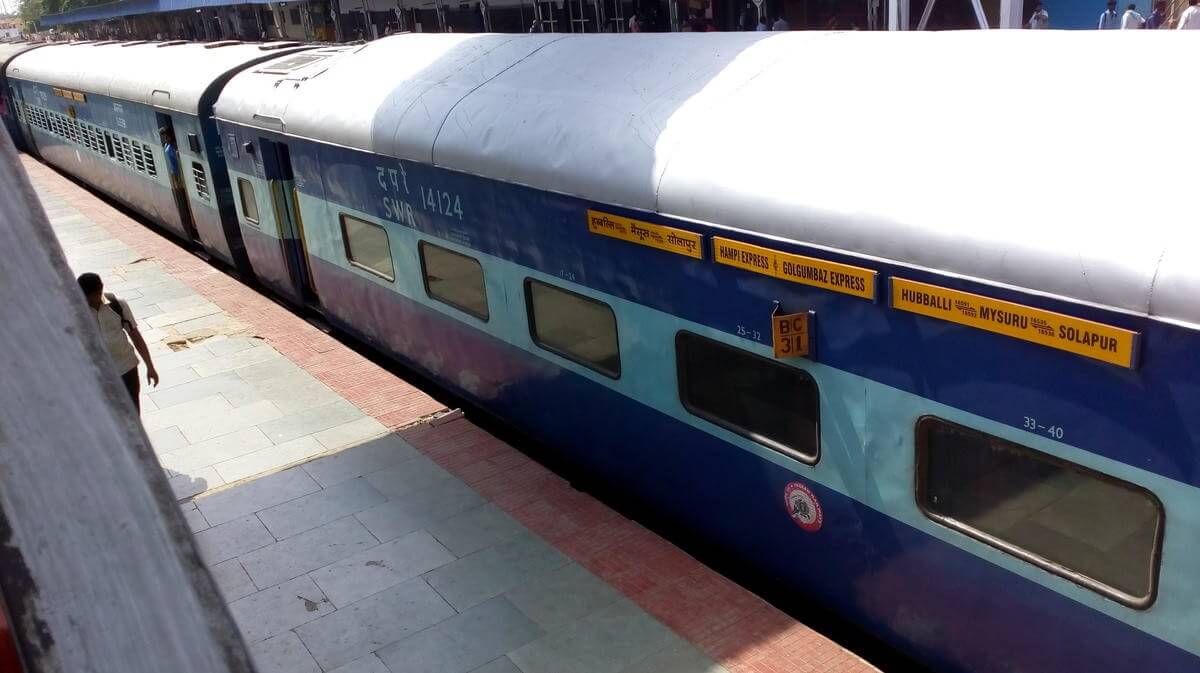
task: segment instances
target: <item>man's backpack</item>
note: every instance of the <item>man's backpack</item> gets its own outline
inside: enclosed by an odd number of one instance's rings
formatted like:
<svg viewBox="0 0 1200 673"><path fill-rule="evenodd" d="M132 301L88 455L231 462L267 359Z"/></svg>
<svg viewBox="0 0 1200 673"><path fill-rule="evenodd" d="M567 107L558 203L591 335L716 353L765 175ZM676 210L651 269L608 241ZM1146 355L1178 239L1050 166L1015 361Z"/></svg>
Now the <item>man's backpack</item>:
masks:
<svg viewBox="0 0 1200 673"><path fill-rule="evenodd" d="M115 294L109 293L105 293L105 297L108 301L108 306L117 314L121 321L123 327L132 328L132 323L125 315L123 304Z"/></svg>

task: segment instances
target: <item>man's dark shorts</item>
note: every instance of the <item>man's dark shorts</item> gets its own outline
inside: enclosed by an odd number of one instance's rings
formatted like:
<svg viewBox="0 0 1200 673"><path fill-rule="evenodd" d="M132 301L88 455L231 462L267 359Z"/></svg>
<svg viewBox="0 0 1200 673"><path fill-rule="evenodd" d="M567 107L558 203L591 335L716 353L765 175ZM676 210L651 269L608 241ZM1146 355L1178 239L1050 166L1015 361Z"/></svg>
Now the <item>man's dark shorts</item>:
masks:
<svg viewBox="0 0 1200 673"><path fill-rule="evenodd" d="M121 378L131 397L136 410L140 413L140 384L138 368L135 367L123 374Z"/></svg>

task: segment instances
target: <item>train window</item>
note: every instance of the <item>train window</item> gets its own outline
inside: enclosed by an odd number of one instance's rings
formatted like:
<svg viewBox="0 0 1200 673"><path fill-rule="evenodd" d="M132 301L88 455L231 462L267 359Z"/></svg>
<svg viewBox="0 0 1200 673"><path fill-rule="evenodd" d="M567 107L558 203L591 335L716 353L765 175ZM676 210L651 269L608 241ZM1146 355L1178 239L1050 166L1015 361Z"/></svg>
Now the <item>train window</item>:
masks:
<svg viewBox="0 0 1200 673"><path fill-rule="evenodd" d="M192 169L195 188L198 196L203 199L209 200L209 189L206 174L203 165L198 162L192 162Z"/></svg>
<svg viewBox="0 0 1200 673"><path fill-rule="evenodd" d="M526 301L530 331L533 341L539 346L615 379L620 377L621 365L615 312L607 304L583 295L532 279L525 279Z"/></svg>
<svg viewBox="0 0 1200 673"><path fill-rule="evenodd" d="M105 147L104 151L111 157L115 157L116 156L114 147L114 143L111 135L108 131L104 131L104 139Z"/></svg>
<svg viewBox="0 0 1200 673"><path fill-rule="evenodd" d="M145 144L142 147L146 172L152 177L157 175L156 165L151 145Z"/></svg>
<svg viewBox="0 0 1200 673"><path fill-rule="evenodd" d="M124 159L125 164L131 168L135 167L133 149L130 138L123 136L119 138L122 146Z"/></svg>
<svg viewBox="0 0 1200 673"><path fill-rule="evenodd" d="M253 187L251 183L244 178L238 178L238 186L243 214L247 222L257 226L259 223L259 212Z"/></svg>
<svg viewBox="0 0 1200 673"><path fill-rule="evenodd" d="M676 361L680 401L688 412L797 460L810 464L818 462L820 450L820 414L819 389L814 379L805 371L718 341L683 331L676 334Z"/></svg>
<svg viewBox="0 0 1200 673"><path fill-rule="evenodd" d="M927 517L1131 607L1145 609L1155 598L1164 516L1162 502L1144 488L1007 440L927 415L917 422L917 503Z"/></svg>
<svg viewBox="0 0 1200 673"><path fill-rule="evenodd" d="M482 267L479 261L471 257L422 241L419 245L425 288L429 297L450 305L485 321L489 319L486 289Z"/></svg>
<svg viewBox="0 0 1200 673"><path fill-rule="evenodd" d="M390 281L394 280L394 270L387 233L383 227L342 213L340 219L346 258L352 265L382 277Z"/></svg>
<svg viewBox="0 0 1200 673"><path fill-rule="evenodd" d="M134 158L134 167L140 172L145 172L146 168L144 161L143 147L137 140L131 141L133 160Z"/></svg>

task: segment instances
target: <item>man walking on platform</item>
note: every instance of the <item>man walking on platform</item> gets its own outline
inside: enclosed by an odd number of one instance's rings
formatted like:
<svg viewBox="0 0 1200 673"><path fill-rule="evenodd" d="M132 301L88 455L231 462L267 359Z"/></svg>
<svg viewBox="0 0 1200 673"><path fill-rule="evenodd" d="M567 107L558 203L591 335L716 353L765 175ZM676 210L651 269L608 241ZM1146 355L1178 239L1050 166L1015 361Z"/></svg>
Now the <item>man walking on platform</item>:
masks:
<svg viewBox="0 0 1200 673"><path fill-rule="evenodd" d="M147 346L136 325L132 311L126 302L103 292L103 282L96 273L84 273L78 277L78 283L95 315L102 340L118 372L122 372L121 378L132 399L135 408L140 412L140 384L138 376L138 355L145 362L147 369L147 381L154 386L158 386L159 376L154 366Z"/></svg>
<svg viewBox="0 0 1200 673"><path fill-rule="evenodd" d="M1107 8L1102 14L1099 20L1098 29L1103 30L1120 29L1120 16L1116 11L1117 0L1110 0L1107 3Z"/></svg>

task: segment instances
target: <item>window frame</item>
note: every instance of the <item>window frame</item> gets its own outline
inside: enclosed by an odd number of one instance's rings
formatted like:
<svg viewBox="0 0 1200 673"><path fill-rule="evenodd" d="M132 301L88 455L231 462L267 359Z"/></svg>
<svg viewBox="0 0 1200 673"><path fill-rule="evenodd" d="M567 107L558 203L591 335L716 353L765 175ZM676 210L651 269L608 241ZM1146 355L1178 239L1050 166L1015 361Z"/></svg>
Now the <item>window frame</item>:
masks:
<svg viewBox="0 0 1200 673"><path fill-rule="evenodd" d="M525 298L527 325L530 337L535 346L614 380L619 380L622 374L623 366L621 355L620 332L618 321L611 305L600 300L555 284L531 277L525 277L523 283ZM534 283L580 298L587 302L603 306L612 317L614 335L614 340L617 346L617 367L615 371L605 369L593 362L581 359L574 354L562 350L543 341L538 337L532 290Z"/></svg>
<svg viewBox="0 0 1200 673"><path fill-rule="evenodd" d="M395 262L391 253L390 238L385 227L379 224L341 211L338 218L344 253L348 264L390 282L395 282ZM350 244L346 229L346 217L377 228L383 232L385 241L387 245L387 257L391 270L391 276L387 275L374 268L352 259Z"/></svg>
<svg viewBox="0 0 1200 673"><path fill-rule="evenodd" d="M815 377L805 369L790 366L759 354L689 330L678 330L675 335L675 359L677 395L681 404L688 413L733 433L751 442L809 466L816 466L820 461L822 454L822 423L821 388ZM777 441L763 436L696 407L684 396L687 380L686 368L680 366L681 357L680 340L688 337L700 339L737 353L799 374L815 388L816 411L815 418L816 452L810 456Z"/></svg>
<svg viewBox="0 0 1200 673"><path fill-rule="evenodd" d="M490 311L485 274L479 259L450 249L425 240L419 240L418 245L418 254L421 268L422 280L426 293L429 298L459 310L486 323L490 320ZM437 296L433 293L430 285L425 252L426 247L431 247L443 252L471 261L479 268L484 295L484 306L485 312L481 315L470 309L446 298Z"/></svg>
<svg viewBox="0 0 1200 673"><path fill-rule="evenodd" d="M261 214L258 207L255 190L252 183L247 179L243 177L237 177L237 183L240 203L242 210L243 219L248 223L257 228L261 228ZM251 218L246 208L246 195L242 188L243 184L249 187L251 195L254 201L255 213L260 217L255 218Z"/></svg>
<svg viewBox="0 0 1200 673"><path fill-rule="evenodd" d="M918 418L914 426L915 443L915 503L922 515L936 523L1003 552L1058 577L1065 579L1130 608L1144 610L1150 608L1156 600L1159 586L1166 515L1165 507L1154 492L1145 487L993 434L931 414L925 414ZM1157 512L1157 523L1154 542L1150 557L1149 592L1144 596L1134 596L1094 578L968 524L958 519L931 511L926 505L930 448L926 428L936 423L940 423L958 430L976 434L1040 461L1082 474L1090 478L1118 485L1129 490L1144 493Z"/></svg>
<svg viewBox="0 0 1200 673"><path fill-rule="evenodd" d="M203 164L198 161L192 161L191 163L193 182L193 186L198 197L206 201L211 200L210 193L210 189L206 172Z"/></svg>

